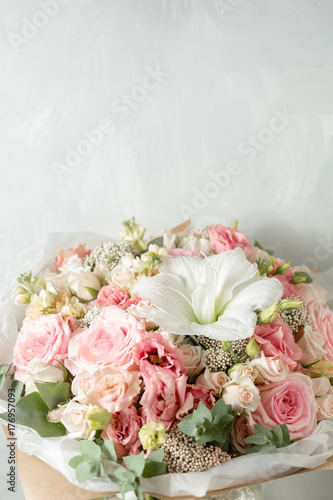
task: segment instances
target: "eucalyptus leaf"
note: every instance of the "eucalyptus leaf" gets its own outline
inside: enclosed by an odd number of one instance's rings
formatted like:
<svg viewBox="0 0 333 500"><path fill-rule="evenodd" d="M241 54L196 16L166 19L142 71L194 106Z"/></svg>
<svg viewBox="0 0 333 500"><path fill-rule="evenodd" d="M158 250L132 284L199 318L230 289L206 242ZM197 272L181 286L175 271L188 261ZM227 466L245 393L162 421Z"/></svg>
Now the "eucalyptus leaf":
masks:
<svg viewBox="0 0 333 500"><path fill-rule="evenodd" d="M142 472L142 477L144 478L148 478L164 474L167 472L167 466L165 462L146 461L143 473Z"/></svg>
<svg viewBox="0 0 333 500"><path fill-rule="evenodd" d="M70 384L66 382L34 382L37 388L39 393L43 400L47 405L50 411L51 410L55 409L59 404L67 402L69 398Z"/></svg>
<svg viewBox="0 0 333 500"><path fill-rule="evenodd" d="M91 468L90 464L86 462L81 462L76 468L76 477L79 483L81 483L85 481L85 480L89 478Z"/></svg>
<svg viewBox="0 0 333 500"><path fill-rule="evenodd" d="M142 475L145 465L145 463L144 454L142 450L138 455L132 455L128 456L123 459L127 469L134 473L138 478Z"/></svg>
<svg viewBox="0 0 333 500"><path fill-rule="evenodd" d="M101 454L101 450L99 446L95 443L93 441L87 440L83 440L79 441L80 451L82 455L86 455L92 460L97 460L100 458Z"/></svg>
<svg viewBox="0 0 333 500"><path fill-rule="evenodd" d="M112 441L110 440L105 440L102 446L102 451L106 457L110 460L114 462L117 462L117 457L114 445Z"/></svg>
<svg viewBox="0 0 333 500"><path fill-rule="evenodd" d="M12 383L11 387L14 391L15 403L17 403L17 402L21 396L23 389L24 386L22 382L15 379L14 379Z"/></svg>
<svg viewBox="0 0 333 500"><path fill-rule="evenodd" d="M79 464L82 463L83 463L83 459L81 455L76 455L78 456L74 456L69 462L69 466L75 469L76 469Z"/></svg>

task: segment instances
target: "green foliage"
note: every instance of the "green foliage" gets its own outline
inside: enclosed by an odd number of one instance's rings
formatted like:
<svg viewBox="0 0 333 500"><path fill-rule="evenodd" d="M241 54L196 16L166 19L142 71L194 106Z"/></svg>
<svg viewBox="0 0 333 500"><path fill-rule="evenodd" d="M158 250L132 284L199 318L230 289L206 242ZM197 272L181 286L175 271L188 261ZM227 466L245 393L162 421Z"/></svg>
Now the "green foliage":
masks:
<svg viewBox="0 0 333 500"><path fill-rule="evenodd" d="M39 393L43 400L47 405L50 411L51 410L55 409L59 404L67 402L69 400L69 396L70 384L65 382L34 382L37 388Z"/></svg>
<svg viewBox="0 0 333 500"><path fill-rule="evenodd" d="M264 427L260 425L254 425L255 434L247 437L243 440L248 443L255 445L247 450L246 454L251 454L259 452L262 453L269 453L273 451L278 448L284 447L290 445L291 443L289 432L286 423L282 425L277 427L271 431Z"/></svg>
<svg viewBox="0 0 333 500"><path fill-rule="evenodd" d="M179 429L185 434L195 439L198 445L203 445L209 442L211 442L221 447L224 451L228 451L229 445L229 437L232 427L233 417L231 405L226 405L222 399L219 399L210 411L202 402L199 403L198 408L188 415L183 421L178 424Z"/></svg>
<svg viewBox="0 0 333 500"><path fill-rule="evenodd" d="M6 376L6 372L9 367L9 365L5 364L4 365L0 365L0 390L1 390L5 382Z"/></svg>
<svg viewBox="0 0 333 500"><path fill-rule="evenodd" d="M254 245L260 249L265 251L266 252L270 255L274 255L274 250L266 249L256 240L255 239Z"/></svg>
<svg viewBox="0 0 333 500"><path fill-rule="evenodd" d="M273 271L274 267L273 268L274 262L274 258L268 259L259 257L259 258L256 259L256 263L258 268L259 274L262 276L270 274Z"/></svg>
<svg viewBox="0 0 333 500"><path fill-rule="evenodd" d="M17 402L21 396L23 389L23 384L22 382L17 380L14 378L11 385L11 389L15 390L14 391L15 403L17 403Z"/></svg>
<svg viewBox="0 0 333 500"><path fill-rule="evenodd" d="M83 483L86 479L94 477L99 477L103 476L104 472L104 468L101 455L101 448L97 444L92 441L86 440L81 440L79 445L81 454L74 457L70 460L69 465L76 470L76 477L79 483Z"/></svg>
<svg viewBox="0 0 333 500"><path fill-rule="evenodd" d="M147 458L145 462L145 466L142 475L143 478L148 478L167 473L167 467L165 462L163 462L164 451L161 447L160 449L153 451Z"/></svg>
<svg viewBox="0 0 333 500"><path fill-rule="evenodd" d="M91 287L85 286L85 287L89 293L91 295L92 299L96 299L98 295L99 291Z"/></svg>
<svg viewBox="0 0 333 500"><path fill-rule="evenodd" d="M52 423L48 422L47 417L49 410L49 408L42 398L40 394L36 392L32 392L21 399L15 406L15 413L10 414L6 413L0 414L0 417L7 421L11 422L11 415L16 419L14 423L27 426L36 430L41 437L57 437L65 435L66 433L65 427L60 423Z"/></svg>

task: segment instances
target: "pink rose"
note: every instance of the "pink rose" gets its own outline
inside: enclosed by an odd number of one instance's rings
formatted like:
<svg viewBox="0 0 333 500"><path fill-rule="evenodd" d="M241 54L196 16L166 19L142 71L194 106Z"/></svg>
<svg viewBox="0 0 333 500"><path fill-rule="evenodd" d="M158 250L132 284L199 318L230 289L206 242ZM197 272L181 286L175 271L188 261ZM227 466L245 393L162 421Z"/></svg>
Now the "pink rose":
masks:
<svg viewBox="0 0 333 500"><path fill-rule="evenodd" d="M269 384L272 382L278 382L283 380L290 373L289 366L280 359L279 355L272 357L266 357L263 351L261 351L260 356L255 358L249 362L256 367L258 373L254 381L258 385L265 384Z"/></svg>
<svg viewBox="0 0 333 500"><path fill-rule="evenodd" d="M55 259L55 264L56 270L60 270L59 269L62 265L64 261L64 260L68 259L73 256L76 255L83 259L84 258L91 253L91 250L86 250L85 244L81 243L80 243L74 248L76 249L60 249L59 248L57 257Z"/></svg>
<svg viewBox="0 0 333 500"><path fill-rule="evenodd" d="M141 448L141 443L138 434L140 429L144 424L143 419L139 416L136 407L132 405L114 414L113 414L108 426L103 431L101 437L105 440L112 440L115 447L118 459L128 455L135 455L139 453Z"/></svg>
<svg viewBox="0 0 333 500"><path fill-rule="evenodd" d="M232 430L230 436L230 441L233 448L239 453L244 454L252 445L245 442L244 439L249 436L254 434L253 427L250 422L249 418L243 414L238 415L240 416L235 416L234 418Z"/></svg>
<svg viewBox="0 0 333 500"><path fill-rule="evenodd" d="M140 402L142 406L141 414L145 422L154 421L162 422L167 430L171 427L175 419L179 419L190 410L193 408L194 398L192 394L187 391L187 376L183 375L176 379L167 375L164 372L158 371L147 381L144 393Z"/></svg>
<svg viewBox="0 0 333 500"><path fill-rule="evenodd" d="M302 350L302 354L301 363L304 365L308 365L318 360L326 359L326 352L324 348L326 341L324 335L318 332L319 331L312 330L311 326L307 325L304 328L304 332L302 336L298 341L297 344Z"/></svg>
<svg viewBox="0 0 333 500"><path fill-rule="evenodd" d="M92 374L91 381L91 386L86 396L87 402L105 409L110 412L113 413L117 412L126 408L132 403L135 396L137 396L140 390L141 380L138 372L131 371L131 372L118 365L119 366L108 366L97 370Z"/></svg>
<svg viewBox="0 0 333 500"><path fill-rule="evenodd" d="M108 285L102 287L99 292L97 298L95 302L99 307L105 307L115 305L122 309L126 309L138 301L134 299L130 299L128 293L112 285Z"/></svg>
<svg viewBox="0 0 333 500"><path fill-rule="evenodd" d="M252 413L253 420L257 423L266 427L271 430L283 424L287 425L292 440L297 439L301 439L312 434L316 427L317 423L317 406L312 387L311 379L307 376L300 373L292 373L285 378L282 382L273 383L267 386L261 386L260 391L261 399L256 411Z"/></svg>
<svg viewBox="0 0 333 500"><path fill-rule="evenodd" d="M217 253L220 253L225 251L232 250L238 247L243 248L246 256L247 257L256 251L256 247L254 247L250 244L248 239L246 235L238 231L234 228L225 226L221 224L207 226L211 243Z"/></svg>
<svg viewBox="0 0 333 500"><path fill-rule="evenodd" d="M64 320L60 314L52 314L48 315L42 315L35 320L31 320L24 322L16 341L14 349L13 362L15 366L16 378L24 383L27 379L26 371L31 360L37 358L44 363L60 367L55 359L62 361L67 357L68 343L71 335L71 331L67 320Z"/></svg>
<svg viewBox="0 0 333 500"><path fill-rule="evenodd" d="M221 387L227 383L230 379L225 372L211 372L207 367L204 372L196 379L196 384L208 389L213 390L217 392L221 389Z"/></svg>
<svg viewBox="0 0 333 500"><path fill-rule="evenodd" d="M133 359L138 366L140 371L143 375L145 380L153 375L158 371L163 372L167 375L177 378L185 372L184 363L185 361L183 352L169 340L163 338L161 334L157 332L150 332L133 348Z"/></svg>
<svg viewBox="0 0 333 500"><path fill-rule="evenodd" d="M297 346L290 328L278 319L275 320L275 321L269 324L264 324L255 327L254 333L255 339L260 346L266 357L278 356L284 363L288 364L290 369L293 370L297 368L297 361L301 359L302 355L301 349Z"/></svg>
<svg viewBox="0 0 333 500"><path fill-rule="evenodd" d="M102 313L94 319L89 328L84 330L80 330L71 338L68 348L68 358L65 364L74 376L81 370L90 370L100 367L119 364L127 368L135 368L132 353L133 348L142 338L145 332L144 320L139 320L122 310L116 306L110 306L103 309Z"/></svg>
<svg viewBox="0 0 333 500"><path fill-rule="evenodd" d="M306 305L313 301L315 306L320 305L324 306L327 305L328 296L328 292L319 284L313 285L304 283L299 285L298 286L300 294Z"/></svg>
<svg viewBox="0 0 333 500"><path fill-rule="evenodd" d="M299 285L295 285L290 281L293 277L294 276L294 272L290 269L288 269L285 274L282 275L276 274L273 277L280 281L283 286L284 292L282 298L282 299L287 298L294 296L295 297L299 297L300 295L299 289Z"/></svg>
<svg viewBox="0 0 333 500"><path fill-rule="evenodd" d="M325 360L329 359L329 360L333 361L333 313L327 306L323 307L322 305L315 307L312 301L308 306L308 312L313 325L314 330L318 331L322 335L325 337L326 341L324 348L327 354L321 358Z"/></svg>
<svg viewBox="0 0 333 500"><path fill-rule="evenodd" d="M327 394L317 399L316 400L318 411L317 416L317 420L319 421L328 418L332 418L333 416L333 395L331 394Z"/></svg>

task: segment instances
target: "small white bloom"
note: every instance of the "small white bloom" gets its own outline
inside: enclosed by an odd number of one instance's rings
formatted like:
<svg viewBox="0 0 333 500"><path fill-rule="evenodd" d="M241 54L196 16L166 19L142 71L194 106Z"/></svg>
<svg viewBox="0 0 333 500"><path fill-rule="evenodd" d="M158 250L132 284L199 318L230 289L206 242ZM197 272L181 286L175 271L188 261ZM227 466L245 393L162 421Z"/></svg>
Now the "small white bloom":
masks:
<svg viewBox="0 0 333 500"><path fill-rule="evenodd" d="M115 285L119 288L124 291L130 292L133 287L136 280L136 273L133 269L133 265L135 260L136 260L132 254L127 254L121 258L118 265L114 267L114 269L106 275L107 281Z"/></svg>
<svg viewBox="0 0 333 500"><path fill-rule="evenodd" d="M89 428L88 424L86 420L86 416L88 405L84 405L72 400L71 400L62 413L61 422L66 428L70 432L67 435L68 438L75 439L87 439L87 435ZM89 436L90 439L94 436Z"/></svg>
<svg viewBox="0 0 333 500"><path fill-rule="evenodd" d="M37 388L34 382L63 382L64 378L62 370L48 364L46 364L39 359L35 358L30 361L26 373L28 377L26 384L26 394L37 391Z"/></svg>
<svg viewBox="0 0 333 500"><path fill-rule="evenodd" d="M198 373L205 367L205 363L204 352L200 346L196 346L187 344L180 346L181 351L182 350L185 357L185 366L188 371L187 373L189 378Z"/></svg>
<svg viewBox="0 0 333 500"><path fill-rule="evenodd" d="M243 410L254 411L256 410L260 399L260 393L258 388L249 378L241 376L236 379L226 383L223 387L222 398L226 404L231 405L234 412L235 411L242 412Z"/></svg>
<svg viewBox="0 0 333 500"><path fill-rule="evenodd" d="M93 272L85 270L86 271L81 272L72 280L69 283L70 290L72 290L81 300L90 301L94 299L93 295L89 292L88 288L95 289L97 293L101 288L101 284L97 276Z"/></svg>
<svg viewBox="0 0 333 500"><path fill-rule="evenodd" d="M85 370L78 373L73 379L71 389L73 394L75 395L74 400L77 400L82 403L87 403L87 394L91 388L91 373Z"/></svg>
<svg viewBox="0 0 333 500"><path fill-rule="evenodd" d="M204 372L196 379L196 384L198 384L205 388L218 391L228 382L231 380L226 373L221 371L219 372L211 372L207 367Z"/></svg>
<svg viewBox="0 0 333 500"><path fill-rule="evenodd" d="M280 359L279 356L270 357L266 357L262 351L259 356L250 361L250 364L254 366L257 371L257 375L255 379L255 384L265 384L267 385L274 382L278 382L284 380L290 372L289 366Z"/></svg>
<svg viewBox="0 0 333 500"><path fill-rule="evenodd" d="M182 240L179 247L185 250L195 252L202 253L207 256L213 255L214 254L214 250L212 245L209 239L203 238L199 238L195 236L191 236L186 237Z"/></svg>
<svg viewBox="0 0 333 500"><path fill-rule="evenodd" d="M243 376L249 378L253 383L259 374L257 368L253 364L249 363L237 363L229 370L228 374L231 380L233 380L241 376Z"/></svg>

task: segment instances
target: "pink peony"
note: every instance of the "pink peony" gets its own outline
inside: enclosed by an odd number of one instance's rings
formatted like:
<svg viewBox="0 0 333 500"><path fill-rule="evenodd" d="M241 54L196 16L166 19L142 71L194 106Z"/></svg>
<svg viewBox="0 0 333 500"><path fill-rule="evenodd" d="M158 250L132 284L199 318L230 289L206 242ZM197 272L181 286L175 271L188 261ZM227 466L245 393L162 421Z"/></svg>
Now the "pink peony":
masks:
<svg viewBox="0 0 333 500"><path fill-rule="evenodd" d="M295 297L299 297L300 295L299 289L299 285L295 285L290 281L293 277L294 276L294 272L290 269L288 269L285 274L281 275L277 274L274 275L274 278L278 279L281 283L283 286L284 292L282 298L282 299L287 298L294 296Z"/></svg>
<svg viewBox="0 0 333 500"><path fill-rule="evenodd" d="M136 407L132 405L114 414L113 414L109 424L103 431L101 437L105 440L112 440L115 447L118 459L128 455L135 455L139 453L141 448L141 443L138 434L140 429L144 424L143 419L139 416Z"/></svg>
<svg viewBox="0 0 333 500"><path fill-rule="evenodd" d="M185 360L183 352L169 340L163 338L161 334L157 332L151 332L146 334L145 338L133 348L133 359L138 366L140 371L143 375L145 380L153 375L158 371L163 372L167 375L176 378L185 373L184 364Z"/></svg>
<svg viewBox="0 0 333 500"><path fill-rule="evenodd" d="M110 412L114 413L127 408L133 401L134 397L139 394L141 381L139 372L129 371L118 365L119 366L108 366L97 370L92 374L91 381L91 386L86 396L87 402L105 409Z"/></svg>
<svg viewBox="0 0 333 500"><path fill-rule="evenodd" d="M68 348L68 358L65 364L74 376L81 370L91 370L100 367L119 364L127 368L135 368L132 356L132 349L142 338L145 332L144 320L139 320L122 310L116 306L110 306L103 309L102 313L94 319L89 328L85 330L80 330L71 338Z"/></svg>
<svg viewBox="0 0 333 500"><path fill-rule="evenodd" d="M256 251L256 247L254 247L250 244L248 239L246 235L238 231L234 228L225 226L221 224L207 226L211 243L217 253L221 253L225 251L232 250L238 247L243 248L245 254L247 258Z"/></svg>
<svg viewBox="0 0 333 500"><path fill-rule="evenodd" d="M144 393L140 402L142 406L141 414L145 422L154 421L162 422L167 430L171 427L175 419L179 419L190 410L194 407L194 397L187 389L187 376L183 375L176 379L165 374L164 372L158 371L147 381Z"/></svg>
<svg viewBox="0 0 333 500"><path fill-rule="evenodd" d="M267 386L260 386L260 391L261 399L257 408L252 414L254 422L264 426L271 430L283 424L287 425L292 440L297 439L301 439L312 434L316 427L317 423L317 406L312 387L311 379L307 376L300 373L292 373L286 377L283 381L274 383Z"/></svg>
<svg viewBox="0 0 333 500"><path fill-rule="evenodd" d="M91 250L86 250L85 244L81 243L80 243L74 248L76 249L60 249L59 248L57 257L55 259L55 266L56 270L60 270L59 269L62 265L64 261L64 260L68 259L73 256L76 255L83 259L84 258L91 253Z"/></svg>
<svg viewBox="0 0 333 500"><path fill-rule="evenodd" d="M71 331L68 323L68 319L64 320L60 314L52 314L48 315L43 315L34 320L25 321L18 335L14 349L13 362L15 366L16 378L25 383L27 379L26 371L31 360L36 358L47 364L53 365L59 367L55 359L62 361L67 357L68 343L71 335Z"/></svg>
<svg viewBox="0 0 333 500"><path fill-rule="evenodd" d="M95 302L98 306L103 308L108 306L115 305L122 309L126 309L133 304L139 301L135 299L130 299L128 293L119 289L119 288L112 285L108 285L102 287L99 292L97 298Z"/></svg>
<svg viewBox="0 0 333 500"><path fill-rule="evenodd" d="M327 353L327 355L322 357L323 361L328 359L333 361L333 313L327 306L323 307L322 305L315 307L312 301L308 306L308 312L313 325L314 330L315 330L325 337L327 343L322 347Z"/></svg>
<svg viewBox="0 0 333 500"><path fill-rule="evenodd" d="M264 324L255 327L254 333L255 339L260 346L266 357L270 357L277 356L293 370L297 368L297 361L301 359L302 355L301 349L297 346L290 328L278 319L275 319L275 321L269 324Z"/></svg>

